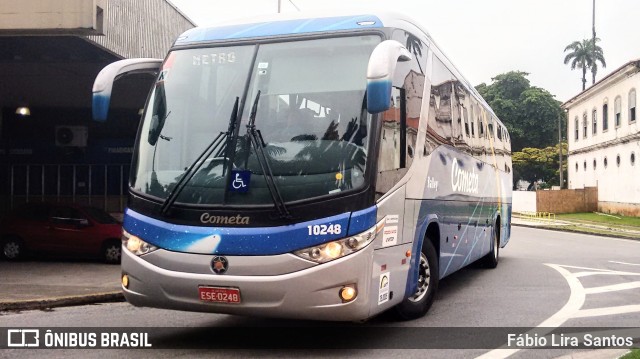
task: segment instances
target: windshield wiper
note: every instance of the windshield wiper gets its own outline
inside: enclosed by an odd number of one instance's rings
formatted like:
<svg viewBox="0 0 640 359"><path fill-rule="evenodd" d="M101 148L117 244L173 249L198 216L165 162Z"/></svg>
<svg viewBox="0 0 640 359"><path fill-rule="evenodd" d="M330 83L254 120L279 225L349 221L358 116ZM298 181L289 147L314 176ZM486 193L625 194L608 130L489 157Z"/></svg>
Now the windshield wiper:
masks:
<svg viewBox="0 0 640 359"><path fill-rule="evenodd" d="M175 202L177 198L186 185L190 181L203 165L206 159L210 157L213 152L217 150L216 156L222 154L225 149L229 148L229 140L234 137L234 132L238 114L239 104L239 97L236 98L229 122L228 132L220 132L215 138L200 154L196 159L185 171L175 186L171 191L162 205L161 210L161 214L166 215L166 214ZM227 159L225 158L225 164Z"/></svg>
<svg viewBox="0 0 640 359"><path fill-rule="evenodd" d="M287 219L293 218L287 208L279 190L275 182L270 162L264 151L265 144L262 136L260 130L257 130L255 124L258 104L260 97L261 91L259 90L254 101L247 125L247 134L255 151L258 164L259 164L272 199L280 218Z"/></svg>

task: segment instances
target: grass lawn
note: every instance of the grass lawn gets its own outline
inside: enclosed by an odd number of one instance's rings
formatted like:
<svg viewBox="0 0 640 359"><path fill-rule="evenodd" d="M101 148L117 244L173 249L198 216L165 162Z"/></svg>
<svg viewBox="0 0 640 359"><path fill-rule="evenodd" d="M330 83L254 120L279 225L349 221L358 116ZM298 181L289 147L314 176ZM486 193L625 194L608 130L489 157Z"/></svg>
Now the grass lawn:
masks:
<svg viewBox="0 0 640 359"><path fill-rule="evenodd" d="M638 227L632 229L640 229L640 217L625 217L617 215L611 215L592 213L576 213L574 214L557 214L556 217L558 220L577 221L591 222L596 224L609 225L619 227Z"/></svg>
<svg viewBox="0 0 640 359"><path fill-rule="evenodd" d="M620 359L640 359L640 349L632 349L632 351L622 356Z"/></svg>

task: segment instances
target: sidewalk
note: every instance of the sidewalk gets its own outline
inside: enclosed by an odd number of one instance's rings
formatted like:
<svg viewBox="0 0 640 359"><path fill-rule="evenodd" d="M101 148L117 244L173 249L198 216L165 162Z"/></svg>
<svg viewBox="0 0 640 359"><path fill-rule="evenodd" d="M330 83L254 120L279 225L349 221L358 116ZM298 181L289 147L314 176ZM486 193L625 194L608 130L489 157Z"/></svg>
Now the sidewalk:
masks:
<svg viewBox="0 0 640 359"><path fill-rule="evenodd" d="M120 288L120 266L91 262L56 260L30 260L22 262L14 262L0 261L0 311L11 310L25 310L103 302L122 301L123 297Z"/></svg>
<svg viewBox="0 0 640 359"><path fill-rule="evenodd" d="M528 217L524 217L514 214L512 217L512 225L517 226L563 231L577 233L581 233L590 235L614 237L619 238L640 240L640 230L628 228L613 228L603 224L589 223L549 219L544 219L540 218L534 219Z"/></svg>

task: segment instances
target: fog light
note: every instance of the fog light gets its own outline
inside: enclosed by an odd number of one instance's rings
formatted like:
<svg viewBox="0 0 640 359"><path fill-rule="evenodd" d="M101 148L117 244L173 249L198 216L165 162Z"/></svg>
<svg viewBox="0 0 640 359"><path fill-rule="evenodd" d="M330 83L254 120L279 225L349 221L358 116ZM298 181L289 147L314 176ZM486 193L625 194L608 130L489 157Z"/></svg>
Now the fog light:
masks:
<svg viewBox="0 0 640 359"><path fill-rule="evenodd" d="M341 288L339 292L339 295L343 302L348 302L352 301L356 298L357 294L357 290L353 287L349 286L344 286L346 287Z"/></svg>
<svg viewBox="0 0 640 359"><path fill-rule="evenodd" d="M122 285L124 288L128 288L129 283L129 279L128 275L124 274L123 274L121 279Z"/></svg>

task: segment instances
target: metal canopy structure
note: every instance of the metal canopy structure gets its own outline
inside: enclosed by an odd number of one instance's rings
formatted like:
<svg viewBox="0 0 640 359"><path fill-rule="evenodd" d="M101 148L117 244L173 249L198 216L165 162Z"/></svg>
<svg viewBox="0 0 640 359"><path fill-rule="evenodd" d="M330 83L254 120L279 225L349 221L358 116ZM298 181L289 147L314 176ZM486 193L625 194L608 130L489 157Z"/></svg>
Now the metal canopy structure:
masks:
<svg viewBox="0 0 640 359"><path fill-rule="evenodd" d="M163 57L175 39L183 32L196 25L167 0L21 0L0 0L0 118L0 213L17 203L33 200L82 201L98 194L105 196L104 201L93 199L94 203L104 203L105 210L118 211L122 206L122 189L125 185L139 114L153 81L150 75L126 78L116 83L112 100L112 115L108 124L97 124L91 121L91 90L95 77L102 68L111 62L130 57ZM116 200L108 202L107 196L117 196Z"/></svg>

